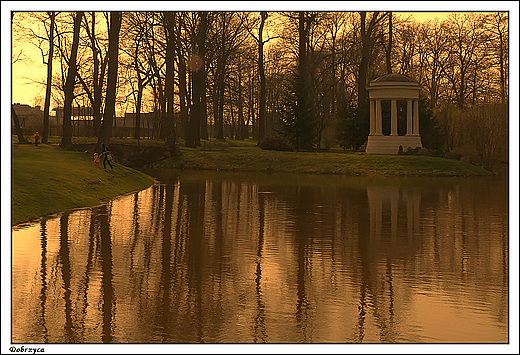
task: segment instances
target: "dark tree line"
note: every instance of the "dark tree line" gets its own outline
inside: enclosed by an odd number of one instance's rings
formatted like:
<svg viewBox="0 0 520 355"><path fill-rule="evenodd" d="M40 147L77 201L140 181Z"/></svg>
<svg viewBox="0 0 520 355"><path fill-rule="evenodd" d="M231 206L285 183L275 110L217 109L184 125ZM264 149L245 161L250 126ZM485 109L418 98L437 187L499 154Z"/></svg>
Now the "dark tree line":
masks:
<svg viewBox="0 0 520 355"><path fill-rule="evenodd" d="M297 150L327 149L339 143L346 149L354 149L364 141L368 133L368 104L367 83L388 72L409 75L423 86L421 102L429 108L431 124L425 124L441 136L435 145L451 149L466 142L464 131L468 121L463 113L481 105L508 104L508 14L504 12L484 13L454 13L445 20L419 23L396 12L200 12L152 12L28 13L14 16L13 21L34 21L44 24L45 33L28 33L25 37L37 44L48 67L45 105L44 140L48 131L48 111L51 99L64 109L62 147L71 145L70 113L73 106L90 106L93 113L93 133L101 143L109 141L116 111L135 113L135 139L140 139L144 113L154 113L146 116L154 138L162 139L173 149L180 142L188 147L197 147L203 138L236 139L253 138L259 142L272 137L284 139Z"/></svg>

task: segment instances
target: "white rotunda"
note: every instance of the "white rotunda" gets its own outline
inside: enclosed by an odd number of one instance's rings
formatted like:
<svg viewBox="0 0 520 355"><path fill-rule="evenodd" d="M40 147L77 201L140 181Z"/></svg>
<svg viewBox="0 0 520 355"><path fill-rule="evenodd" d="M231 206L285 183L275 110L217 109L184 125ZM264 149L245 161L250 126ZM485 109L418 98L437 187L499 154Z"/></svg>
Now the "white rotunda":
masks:
<svg viewBox="0 0 520 355"><path fill-rule="evenodd" d="M419 99L420 85L412 79L404 75L398 74L388 74L371 81L368 87L370 103L370 131L365 152L368 154L397 154L401 145L404 152L410 147L413 149L418 147L422 148L422 144L419 129ZM397 101L406 101L406 134L398 135L398 123ZM383 116L381 105L383 101L391 101L390 135L383 134Z"/></svg>

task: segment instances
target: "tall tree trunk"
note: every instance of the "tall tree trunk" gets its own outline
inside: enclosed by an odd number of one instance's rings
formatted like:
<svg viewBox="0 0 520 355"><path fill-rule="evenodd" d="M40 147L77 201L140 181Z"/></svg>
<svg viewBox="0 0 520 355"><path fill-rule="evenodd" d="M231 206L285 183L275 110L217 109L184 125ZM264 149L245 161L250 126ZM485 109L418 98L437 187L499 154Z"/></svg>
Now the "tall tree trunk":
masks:
<svg viewBox="0 0 520 355"><path fill-rule="evenodd" d="M217 139L218 133L218 125L219 107L218 103L219 97L219 87L216 82L215 82L213 86L212 99L213 105L213 137ZM219 72L218 68L217 70L216 69L217 73ZM218 78L218 73L217 76Z"/></svg>
<svg viewBox="0 0 520 355"><path fill-rule="evenodd" d="M80 26L83 15L83 12L77 12L74 21L74 33L67 77L65 87L65 95L63 115L63 128L62 139L60 145L62 148L69 149L72 147L72 123L71 119L72 113L72 105L74 97L74 89L77 70L76 61L79 42L79 38Z"/></svg>
<svg viewBox="0 0 520 355"><path fill-rule="evenodd" d="M299 12L299 46L298 50L299 56L298 61L300 74L306 78L308 70L307 72L308 67L307 63L306 44L307 40L305 24L305 12Z"/></svg>
<svg viewBox="0 0 520 355"><path fill-rule="evenodd" d="M236 127L237 126L235 121L234 110L233 102L232 93L231 83L228 83L228 87L229 101L228 100L230 117L231 122L230 129L230 134L229 138L232 139L236 139L237 130Z"/></svg>
<svg viewBox="0 0 520 355"><path fill-rule="evenodd" d="M193 103L190 115L188 129L188 133L186 142L186 146L191 147L200 146L200 137L201 127L205 110L202 99L205 94L205 73L204 52L206 32L207 23L206 20L206 13L199 12L200 19L199 28L195 43L196 52L194 50L191 68L192 70L192 91Z"/></svg>
<svg viewBox="0 0 520 355"><path fill-rule="evenodd" d="M161 77L157 77L157 84L158 85L157 92L158 107L159 115L159 119L155 122L156 130L157 128L157 133L156 137L164 140L168 138L165 135L166 130L162 130L162 122L166 121L166 114L167 116L166 107L166 102L165 89L163 86L163 81ZM160 75L158 70L156 75Z"/></svg>
<svg viewBox="0 0 520 355"><path fill-rule="evenodd" d="M141 109L142 103L143 89L143 85L142 81L139 76L138 83L138 89L136 106L134 134L134 139L138 140L139 141L140 140L141 132Z"/></svg>
<svg viewBox="0 0 520 355"><path fill-rule="evenodd" d="M217 139L224 140L224 129L223 122L224 104L225 82L225 63L222 58L222 63L219 64L219 70L218 85L219 89L218 106L218 111L217 132Z"/></svg>
<svg viewBox="0 0 520 355"><path fill-rule="evenodd" d="M266 82L264 65L263 40L263 30L268 14L267 12L261 12L261 21L259 29L258 37L258 65L260 84L259 112L258 119L258 142L260 142L265 138L266 134Z"/></svg>
<svg viewBox="0 0 520 355"><path fill-rule="evenodd" d="M242 83L242 73L239 67L238 76L238 86L237 90L238 100L237 104L238 114L238 132L235 139L242 140L246 138L246 136L243 111L243 106Z"/></svg>
<svg viewBox="0 0 520 355"><path fill-rule="evenodd" d="M225 13L222 13L222 27L221 31L220 56L218 60L218 81L217 83L219 92L218 101L218 115L216 125L217 123L217 139L224 140L223 119L224 96L225 86L225 69L226 65L225 52L225 42L226 36L225 26L226 24Z"/></svg>
<svg viewBox="0 0 520 355"><path fill-rule="evenodd" d="M366 18L366 12L361 12L361 30L362 52L360 66L359 65L358 82L357 84L358 88L358 108L363 108L367 106L368 102L366 95L366 83L368 70L369 56L370 52L369 47L369 39L366 30L365 22Z"/></svg>
<svg viewBox="0 0 520 355"><path fill-rule="evenodd" d="M357 85L358 93L358 110L368 111L368 97L366 88L368 72L372 42L372 34L378 18L379 12L374 12L367 29L366 24L366 12L360 12L361 20L361 28L362 54L359 69Z"/></svg>
<svg viewBox="0 0 520 355"><path fill-rule="evenodd" d="M44 107L43 122L43 128L42 133L41 140L44 144L48 143L49 127L49 118L50 106L52 83L52 68L54 52L54 33L55 19L56 15L55 12L49 12L48 14L50 18L49 46L49 53L47 67L47 74L46 91Z"/></svg>
<svg viewBox="0 0 520 355"><path fill-rule="evenodd" d="M204 94L201 99L202 99L202 108L201 135L201 139L209 140L208 125L207 102L206 89L206 87L205 86L204 93ZM204 82L206 82L205 77L206 77L206 73L204 73Z"/></svg>
<svg viewBox="0 0 520 355"><path fill-rule="evenodd" d="M166 119L161 126L161 130L165 130L164 135L169 143L173 144L172 148L175 144L176 139L175 135L174 112L174 53L175 53L174 16L172 12L164 12L166 23L167 34L166 61L165 95L166 97Z"/></svg>
<svg viewBox="0 0 520 355"><path fill-rule="evenodd" d="M112 134L112 128L115 112L115 105L118 64L118 57L119 35L121 24L121 12L111 12L109 35L109 55L108 70L107 89L103 119L100 134L98 140L98 148L103 143L108 144Z"/></svg>
<svg viewBox="0 0 520 355"><path fill-rule="evenodd" d="M333 31L332 32L332 37L331 60L331 80L332 84L331 93L331 112L334 114L338 113L337 112L337 92L336 94L337 88L337 84L338 82L336 78L336 37L337 33Z"/></svg>
<svg viewBox="0 0 520 355"><path fill-rule="evenodd" d="M460 85L458 94L458 106L462 111L464 108L465 95L466 87L466 83L465 76L466 70L463 59L462 58L462 52L459 57L461 58L460 60L461 64L460 73Z"/></svg>
<svg viewBox="0 0 520 355"><path fill-rule="evenodd" d="M15 105L12 105L11 112L12 119L14 123L17 136L18 136L18 142L21 143L27 143L27 142L23 134L23 132L20 126L19 119L15 111L14 106Z"/></svg>
<svg viewBox="0 0 520 355"><path fill-rule="evenodd" d="M387 74L391 74L392 73L391 62L392 40L393 34L392 16L392 12L389 12L389 26L388 28L389 32L388 45L386 53L386 62Z"/></svg>
<svg viewBox="0 0 520 355"><path fill-rule="evenodd" d="M180 113L180 119L182 126L182 135L187 141L188 127L189 122L188 109L188 95L186 75L187 75L186 63L183 55L180 51L180 45L178 45L178 56L179 86Z"/></svg>
<svg viewBox="0 0 520 355"><path fill-rule="evenodd" d="M93 58L93 100L92 104L93 118L93 132L95 136L99 136L100 132L101 122L101 102L103 78L105 76L99 74L99 60L95 36L95 12L92 12L92 19L91 42L91 46ZM104 74L104 70L102 70L102 74Z"/></svg>
<svg viewBox="0 0 520 355"><path fill-rule="evenodd" d="M257 140L258 142L257 129L257 125L258 127L257 121L259 121L255 118L254 97L254 90L253 79L255 76L254 70L252 71L254 72L249 74L249 84L250 88L249 93L249 101L248 114L249 112L248 122L250 122L252 129L252 138Z"/></svg>
<svg viewBox="0 0 520 355"><path fill-rule="evenodd" d="M136 107L135 111L134 130L134 137L139 143L141 135L141 115L142 99L144 87L143 79L141 78L141 74L139 69L138 56L138 45L136 45L134 60L134 66L136 70L137 81L137 90Z"/></svg>
<svg viewBox="0 0 520 355"><path fill-rule="evenodd" d="M178 87L179 91L180 118L181 126L181 132L178 133L187 141L188 127L188 110L187 101L188 101L186 73L186 63L184 57L184 53L182 49L181 40L181 31L182 19L177 20L176 32L177 30L176 42L177 46L176 46L178 61L179 83Z"/></svg>
<svg viewBox="0 0 520 355"><path fill-rule="evenodd" d="M201 71L199 74L198 78L200 89L200 101L201 105L199 115L200 113L200 130L200 138L204 139L208 139L207 122L207 116L206 93L206 68L205 63L207 30L208 24L207 18L208 14L207 12L201 12L200 15L201 19L201 23L198 40L199 55L202 62L201 65Z"/></svg>

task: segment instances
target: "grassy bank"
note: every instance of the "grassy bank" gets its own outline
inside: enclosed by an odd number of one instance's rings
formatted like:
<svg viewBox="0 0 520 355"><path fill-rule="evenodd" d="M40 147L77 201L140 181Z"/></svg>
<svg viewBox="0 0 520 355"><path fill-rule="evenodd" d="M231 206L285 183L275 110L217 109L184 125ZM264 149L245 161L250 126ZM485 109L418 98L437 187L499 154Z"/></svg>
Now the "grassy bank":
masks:
<svg viewBox="0 0 520 355"><path fill-rule="evenodd" d="M480 167L468 163L450 159L421 156L389 155L362 155L354 153L348 153L338 150L327 152L295 152L267 151L256 147L256 141L228 141L222 142L213 141L209 142L203 142L203 146L193 149L181 147L181 153L179 157L164 159L159 166L172 168L235 171L286 173L337 174L356 176L427 176L432 177L439 176L484 176L492 174Z"/></svg>
<svg viewBox="0 0 520 355"><path fill-rule="evenodd" d="M431 177L454 176L484 176L492 174L480 167L464 162L449 159L418 156L378 155L362 155L335 150L327 152L295 152L265 151L257 147L255 141L222 141L212 140L202 142L202 146L192 149L180 146L180 156L163 159L157 155L157 160L153 165L160 168L167 168L201 170L311 174L338 174L354 176L420 176ZM116 163L113 170L94 167L92 154L63 150L56 146L42 145L38 147L28 144L12 144L12 225L32 220L38 217L69 209L96 205L112 197L149 186L154 182L152 178L140 172ZM110 146L129 143L114 138ZM154 144L150 141L144 144Z"/></svg>
<svg viewBox="0 0 520 355"><path fill-rule="evenodd" d="M55 146L43 145L37 146L26 144L12 144L12 172L11 176L12 210L12 226L38 217L72 208L76 208L97 205L110 198L132 191L145 188L153 183L154 179L140 172L115 163L113 171L107 166L107 170L95 168L92 154L63 150Z"/></svg>

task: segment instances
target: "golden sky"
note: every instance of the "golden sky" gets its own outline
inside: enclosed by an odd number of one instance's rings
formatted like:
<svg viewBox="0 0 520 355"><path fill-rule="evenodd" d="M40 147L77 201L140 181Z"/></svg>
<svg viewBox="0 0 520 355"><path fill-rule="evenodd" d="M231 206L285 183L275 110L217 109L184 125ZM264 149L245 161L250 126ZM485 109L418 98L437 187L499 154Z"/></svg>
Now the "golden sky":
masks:
<svg viewBox="0 0 520 355"><path fill-rule="evenodd" d="M17 43L17 49L23 49L25 56L29 59L19 62L12 65L12 77L13 81L12 88L12 103L19 103L28 104L32 106L43 104L45 92L44 88L40 85L34 84L34 81L44 82L46 77L46 67L42 62L41 52L33 44L28 44L21 46ZM421 13L401 13L404 15L412 14L416 20L421 21L437 18L442 19L448 16L451 12L434 12L430 13L425 12Z"/></svg>
<svg viewBox="0 0 520 355"><path fill-rule="evenodd" d="M511 2L471 2L471 9L469 9L468 2L384 2L345 2L333 1L307 2L303 1L300 10L329 11L342 11L377 10L386 11L391 10L404 15L412 14L417 21L439 18L441 20L447 17L450 13L459 11L508 10ZM35 85L34 81L45 82L46 69L42 62L41 54L35 46L28 44L21 47L29 60L12 65L8 64L12 71L12 85L8 80L7 84L11 91L11 103L22 103L32 105L39 104L43 105L44 89L41 85ZM169 2L151 2L146 2L146 10L165 10L165 3L176 8L166 8L170 10L199 10L201 3L210 10L268 10L273 11L294 10L294 2L251 2L245 4L241 2L189 2ZM2 3L2 53L12 52L11 39L4 36L12 31L9 26L10 11L25 11L29 9L44 11L49 10L63 10L63 2L31 2L11 1ZM121 3L108 1L101 4L97 2L80 2L75 6L82 6L81 10L89 10L93 7L98 11L121 9ZM143 10L138 6L144 2L132 3L131 7L123 10ZM3 55L2 66L7 57ZM3 80L9 76L3 75ZM27 4L34 3L34 7ZM8 72L3 69L2 73ZM3 81L2 86L6 87ZM193 6L198 3L198 7ZM8 47L4 49L6 43Z"/></svg>

